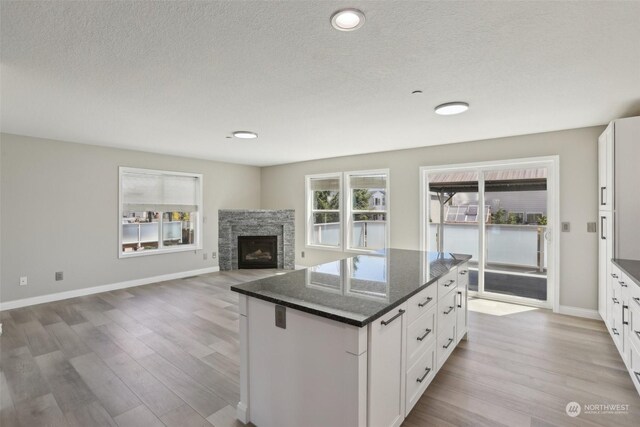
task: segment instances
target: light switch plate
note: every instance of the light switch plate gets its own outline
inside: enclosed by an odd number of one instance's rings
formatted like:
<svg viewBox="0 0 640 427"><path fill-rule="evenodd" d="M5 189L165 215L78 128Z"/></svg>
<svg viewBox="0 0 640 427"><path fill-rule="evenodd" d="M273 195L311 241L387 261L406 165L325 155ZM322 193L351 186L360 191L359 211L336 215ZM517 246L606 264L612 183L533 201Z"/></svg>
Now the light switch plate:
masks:
<svg viewBox="0 0 640 427"><path fill-rule="evenodd" d="M597 226L596 222L588 222L587 225L587 232L593 232L593 233L597 232Z"/></svg>
<svg viewBox="0 0 640 427"><path fill-rule="evenodd" d="M562 222L561 224L561 228L562 232L570 232L570 223L568 222Z"/></svg>
<svg viewBox="0 0 640 427"><path fill-rule="evenodd" d="M60 272L55 272L55 281L62 281L64 276L62 271L58 271Z"/></svg>

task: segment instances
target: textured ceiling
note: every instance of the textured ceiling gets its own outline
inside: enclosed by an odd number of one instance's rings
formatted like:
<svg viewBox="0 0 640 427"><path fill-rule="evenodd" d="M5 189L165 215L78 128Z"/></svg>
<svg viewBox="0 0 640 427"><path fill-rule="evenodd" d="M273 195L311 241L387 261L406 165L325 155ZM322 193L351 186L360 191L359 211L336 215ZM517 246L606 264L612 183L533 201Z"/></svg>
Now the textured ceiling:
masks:
<svg viewBox="0 0 640 427"><path fill-rule="evenodd" d="M429 2L425 1L347 2L324 1L258 2L25 2L1 1L1 126L3 132L248 164L262 165L597 125L617 117L640 113L640 2ZM356 32L333 31L328 21L333 11L348 6L360 7L366 14L366 24ZM471 108L465 115L443 117L433 114L434 105L457 100L469 101ZM259 139L250 141L225 138L234 130L250 130L259 133ZM419 88L423 95L410 95Z"/></svg>

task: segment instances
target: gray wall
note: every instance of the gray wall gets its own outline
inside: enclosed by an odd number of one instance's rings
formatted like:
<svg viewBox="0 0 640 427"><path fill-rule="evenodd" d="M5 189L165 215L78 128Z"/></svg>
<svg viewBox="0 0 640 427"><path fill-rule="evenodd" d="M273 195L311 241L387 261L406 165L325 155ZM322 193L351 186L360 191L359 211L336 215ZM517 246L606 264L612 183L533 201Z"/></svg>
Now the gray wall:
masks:
<svg viewBox="0 0 640 427"><path fill-rule="evenodd" d="M597 234L586 232L586 223L597 221L597 139L604 126L579 129L413 149L344 157L262 168L262 208L292 208L296 210L296 264L310 265L342 257L341 252L304 249L305 227L304 175L309 174L382 168L390 168L390 193L391 247L418 249L420 244L419 227L419 166L440 165L553 155L560 155L560 220L572 222L571 233L560 233L560 304L589 309L597 309ZM307 253L305 258L300 258L303 250Z"/></svg>
<svg viewBox="0 0 640 427"><path fill-rule="evenodd" d="M1 186L0 243L3 248L0 275L0 297L3 302L53 293L215 266L218 260L211 260L211 251L217 251L217 210L223 208L260 208L260 168L63 142L5 134L0 134ZM123 166L204 173L204 215L203 251L164 254L123 259L118 258L118 166ZM64 281L54 282L54 271L64 271ZM28 276L29 285L19 286L19 276ZM208 261L203 260L203 252L208 252Z"/></svg>

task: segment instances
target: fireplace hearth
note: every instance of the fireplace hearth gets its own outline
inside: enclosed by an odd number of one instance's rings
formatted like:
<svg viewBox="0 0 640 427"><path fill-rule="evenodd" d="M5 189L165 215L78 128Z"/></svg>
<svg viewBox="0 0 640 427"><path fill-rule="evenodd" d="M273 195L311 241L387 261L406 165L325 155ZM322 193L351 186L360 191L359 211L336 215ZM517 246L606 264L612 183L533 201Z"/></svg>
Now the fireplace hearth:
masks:
<svg viewBox="0 0 640 427"><path fill-rule="evenodd" d="M277 249L277 236L238 236L238 269L278 268Z"/></svg>

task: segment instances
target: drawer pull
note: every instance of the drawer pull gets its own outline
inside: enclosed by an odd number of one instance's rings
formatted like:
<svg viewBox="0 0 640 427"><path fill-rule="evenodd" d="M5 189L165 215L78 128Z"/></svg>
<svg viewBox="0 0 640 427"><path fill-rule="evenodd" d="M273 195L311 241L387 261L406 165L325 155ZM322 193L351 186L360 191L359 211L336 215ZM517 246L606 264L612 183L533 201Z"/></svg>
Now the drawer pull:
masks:
<svg viewBox="0 0 640 427"><path fill-rule="evenodd" d="M628 306L623 304L622 307L622 323L623 325L627 325L629 324L628 319L626 322L625 319L625 310L628 310L629 307Z"/></svg>
<svg viewBox="0 0 640 427"><path fill-rule="evenodd" d="M468 271L466 270L462 271L458 274L462 275L466 275Z"/></svg>
<svg viewBox="0 0 640 427"><path fill-rule="evenodd" d="M445 345L443 345L443 348L446 349L450 346L453 341L453 338L451 338L447 341L449 342Z"/></svg>
<svg viewBox="0 0 640 427"><path fill-rule="evenodd" d="M636 331L638 330L634 331L634 332L638 337L640 340L640 331Z"/></svg>
<svg viewBox="0 0 640 427"><path fill-rule="evenodd" d="M431 370L432 369L427 367L425 370L425 372L422 377L417 378L417 382L421 383L427 376L430 372Z"/></svg>
<svg viewBox="0 0 640 427"><path fill-rule="evenodd" d="M417 337L418 342L419 341L421 341L425 338L430 334L432 330L427 328L423 336Z"/></svg>
<svg viewBox="0 0 640 427"><path fill-rule="evenodd" d="M434 299L431 297L427 297L426 300L418 304L418 307L422 308L423 307L424 307L432 301Z"/></svg>
<svg viewBox="0 0 640 427"><path fill-rule="evenodd" d="M613 331L614 335L619 335L619 333L616 328L612 328L612 333Z"/></svg>
<svg viewBox="0 0 640 427"><path fill-rule="evenodd" d="M460 301L458 305L458 308L462 308L462 302L463 298L462 293L463 292L459 291L457 292L460 297Z"/></svg>
<svg viewBox="0 0 640 427"><path fill-rule="evenodd" d="M454 311L455 306L450 306L448 311L446 311L442 312L446 315L450 313L453 309Z"/></svg>
<svg viewBox="0 0 640 427"><path fill-rule="evenodd" d="M640 383L640 372L636 371L634 371L634 375L635 375L639 383Z"/></svg>
<svg viewBox="0 0 640 427"><path fill-rule="evenodd" d="M614 304L619 304L619 300L617 298L613 297L612 300Z"/></svg>
<svg viewBox="0 0 640 427"><path fill-rule="evenodd" d="M448 288L449 287L456 282L454 281L456 280L449 280L448 283L443 285L443 286Z"/></svg>
<svg viewBox="0 0 640 427"><path fill-rule="evenodd" d="M389 324L399 317L406 312L405 311L405 310L400 309L398 313L394 316L393 317L386 321L385 320L381 321L381 323L384 327L385 326Z"/></svg>
<svg viewBox="0 0 640 427"><path fill-rule="evenodd" d="M619 281L618 283L623 287L628 287L628 285L626 285L624 281Z"/></svg>
<svg viewBox="0 0 640 427"><path fill-rule="evenodd" d="M604 192L606 189L606 187L600 187L600 197L601 201L600 205L602 206L606 206L605 195L604 197Z"/></svg>
<svg viewBox="0 0 640 427"><path fill-rule="evenodd" d="M640 298L638 297L633 297L633 299L639 306L640 304Z"/></svg>
<svg viewBox="0 0 640 427"><path fill-rule="evenodd" d="M614 273L611 273L611 276L616 279L620 277Z"/></svg>

